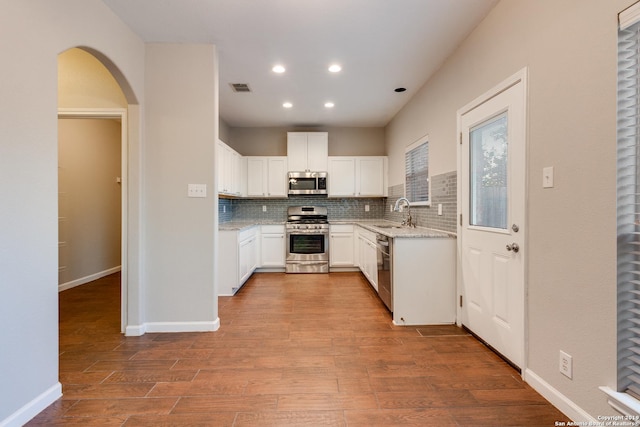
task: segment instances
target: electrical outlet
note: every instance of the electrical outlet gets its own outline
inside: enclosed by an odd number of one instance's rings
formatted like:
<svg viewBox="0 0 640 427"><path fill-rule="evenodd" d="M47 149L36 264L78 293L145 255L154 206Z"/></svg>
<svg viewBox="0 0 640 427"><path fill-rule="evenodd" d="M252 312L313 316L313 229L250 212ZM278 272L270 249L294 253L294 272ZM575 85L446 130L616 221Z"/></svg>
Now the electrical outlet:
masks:
<svg viewBox="0 0 640 427"><path fill-rule="evenodd" d="M443 209L442 204L438 204L437 207L437 214L440 216L444 215L443 214Z"/></svg>
<svg viewBox="0 0 640 427"><path fill-rule="evenodd" d="M267 207L268 206L264 205L262 207L262 212L267 212Z"/></svg>
<svg viewBox="0 0 640 427"><path fill-rule="evenodd" d="M561 373L571 379L572 379L572 356L571 356L566 353L562 351L560 351L559 362L559 367L560 373Z"/></svg>
<svg viewBox="0 0 640 427"><path fill-rule="evenodd" d="M221 206L223 207L223 213L226 213L226 205Z"/></svg>
<svg viewBox="0 0 640 427"><path fill-rule="evenodd" d="M369 212L370 211L370 207L368 204L364 206L365 210L365 212Z"/></svg>
<svg viewBox="0 0 640 427"><path fill-rule="evenodd" d="M393 212L394 210L394 205L392 204L390 204L390 212Z"/></svg>

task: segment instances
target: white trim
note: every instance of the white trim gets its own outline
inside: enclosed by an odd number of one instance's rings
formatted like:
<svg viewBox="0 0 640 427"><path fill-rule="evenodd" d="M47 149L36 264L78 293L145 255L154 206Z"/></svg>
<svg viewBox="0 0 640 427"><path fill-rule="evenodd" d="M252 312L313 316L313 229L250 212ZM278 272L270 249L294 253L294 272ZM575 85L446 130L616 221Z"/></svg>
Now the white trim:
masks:
<svg viewBox="0 0 640 427"><path fill-rule="evenodd" d="M129 132L128 125L128 110L124 108L58 108L58 119L70 118L83 119L119 119L121 123L121 240L121 324L121 332L124 333L128 320L128 216L129 181L128 179L129 163L128 159L129 145L128 136Z"/></svg>
<svg viewBox="0 0 640 427"><path fill-rule="evenodd" d="M423 143L429 141L429 134L427 133L405 147L405 153L417 147Z"/></svg>
<svg viewBox="0 0 640 427"><path fill-rule="evenodd" d="M141 336L145 334L146 332L146 327L143 323L143 325L127 325L125 329L125 336Z"/></svg>
<svg viewBox="0 0 640 427"><path fill-rule="evenodd" d="M121 266L118 266L99 272L71 281L59 285L58 290L60 292L78 286L82 285L109 275L117 272L121 271Z"/></svg>
<svg viewBox="0 0 640 427"><path fill-rule="evenodd" d="M602 386L598 388L607 395L609 405L619 412L626 416L636 419L640 414L640 401L626 393L618 392L606 386Z"/></svg>
<svg viewBox="0 0 640 427"><path fill-rule="evenodd" d="M638 2L621 11L618 15L620 30L624 30L638 22L640 22L640 2Z"/></svg>
<svg viewBox="0 0 640 427"><path fill-rule="evenodd" d="M593 423L587 425L599 425L596 419L591 416L583 409L532 371L528 369L524 371L523 378L530 386L569 418L575 422L582 423Z"/></svg>
<svg viewBox="0 0 640 427"><path fill-rule="evenodd" d="M524 87L525 89L525 95L528 99L528 87L527 82L528 68L525 67L503 81L472 101L457 111L459 120L462 116L493 98L506 91L517 84L521 82L525 83ZM460 121L458 121L458 134L460 130Z"/></svg>
<svg viewBox="0 0 640 427"><path fill-rule="evenodd" d="M210 332L217 331L220 327L220 319L218 318L214 321L175 322L149 322L142 325L134 326L128 326L126 329L126 336L141 336L148 332L151 333L165 333L188 332Z"/></svg>
<svg viewBox="0 0 640 427"><path fill-rule="evenodd" d="M0 422L0 427L21 427L62 396L62 386L60 382L58 382L35 398L5 419Z"/></svg>

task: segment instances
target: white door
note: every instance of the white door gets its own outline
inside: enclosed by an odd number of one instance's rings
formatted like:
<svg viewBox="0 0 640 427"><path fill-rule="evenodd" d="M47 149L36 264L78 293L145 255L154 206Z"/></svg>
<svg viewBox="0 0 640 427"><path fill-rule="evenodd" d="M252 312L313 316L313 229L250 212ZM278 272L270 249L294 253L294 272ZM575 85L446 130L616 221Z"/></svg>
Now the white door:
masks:
<svg viewBox="0 0 640 427"><path fill-rule="evenodd" d="M458 240L460 271L459 292L460 296L459 321L518 367L524 368L524 268L526 252L525 195L525 113L526 73L521 72L490 93L458 112L460 139L459 161L460 213Z"/></svg>

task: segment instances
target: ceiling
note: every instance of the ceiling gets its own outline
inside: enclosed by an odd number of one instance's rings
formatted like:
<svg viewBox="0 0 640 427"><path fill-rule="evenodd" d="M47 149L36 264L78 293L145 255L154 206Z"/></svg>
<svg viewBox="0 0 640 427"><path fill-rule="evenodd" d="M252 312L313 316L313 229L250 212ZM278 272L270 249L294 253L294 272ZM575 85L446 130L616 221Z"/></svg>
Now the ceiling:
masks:
<svg viewBox="0 0 640 427"><path fill-rule="evenodd" d="M359 127L381 127L386 125L440 66L443 62L488 13L498 0L103 0L128 26L147 42L212 43L217 46L219 60L220 112L222 119L231 127L330 126ZM231 83L247 83L252 90L248 93L235 93L231 87ZM330 74L328 65L339 63L343 71ZM282 64L287 68L283 74L273 73L272 66ZM336 105L332 108L325 108L324 103L330 101ZM287 109L282 106L288 100L294 107ZM393 90L399 87L407 88L405 92L398 93Z"/></svg>

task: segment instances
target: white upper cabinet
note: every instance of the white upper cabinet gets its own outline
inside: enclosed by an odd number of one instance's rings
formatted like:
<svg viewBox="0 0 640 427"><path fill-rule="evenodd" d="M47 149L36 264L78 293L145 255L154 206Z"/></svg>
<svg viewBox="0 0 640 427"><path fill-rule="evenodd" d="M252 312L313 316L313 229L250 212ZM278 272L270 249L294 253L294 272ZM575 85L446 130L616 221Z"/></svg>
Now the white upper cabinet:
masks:
<svg viewBox="0 0 640 427"><path fill-rule="evenodd" d="M330 157L328 164L328 197L355 197L356 195L355 175L356 171L356 161L355 157Z"/></svg>
<svg viewBox="0 0 640 427"><path fill-rule="evenodd" d="M371 156L353 157L333 156L328 158L328 197L387 197L387 158L384 156Z"/></svg>
<svg viewBox="0 0 640 427"><path fill-rule="evenodd" d="M218 191L219 193L225 195L241 196L244 192L243 189L245 181L242 171L243 167L243 160L242 156L226 144L219 140L217 146Z"/></svg>
<svg viewBox="0 0 640 427"><path fill-rule="evenodd" d="M287 132L287 154L289 171L304 171L323 172L328 170L327 160L328 160L328 132Z"/></svg>
<svg viewBox="0 0 640 427"><path fill-rule="evenodd" d="M386 194L385 181L386 157L361 157L357 159L356 166L356 192L358 197L370 197L385 196Z"/></svg>
<svg viewBox="0 0 640 427"><path fill-rule="evenodd" d="M286 181L287 171L287 157L281 156L274 157L252 156L246 157L247 165L247 195L250 197L287 197L287 185Z"/></svg>

